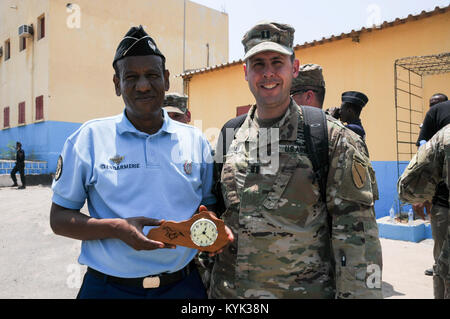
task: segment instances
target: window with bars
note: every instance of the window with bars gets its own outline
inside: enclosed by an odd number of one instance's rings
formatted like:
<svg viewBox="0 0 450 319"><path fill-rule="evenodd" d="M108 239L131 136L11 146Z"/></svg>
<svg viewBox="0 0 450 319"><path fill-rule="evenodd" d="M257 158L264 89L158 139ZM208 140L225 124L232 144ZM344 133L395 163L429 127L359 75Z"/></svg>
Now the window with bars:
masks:
<svg viewBox="0 0 450 319"><path fill-rule="evenodd" d="M25 102L20 102L18 106L18 124L25 124Z"/></svg>
<svg viewBox="0 0 450 319"><path fill-rule="evenodd" d="M5 107L3 111L3 127L6 128L10 126L10 109L9 107Z"/></svg>
<svg viewBox="0 0 450 319"><path fill-rule="evenodd" d="M43 106L43 95L36 97L36 113L35 111L36 120L40 120L44 119Z"/></svg>

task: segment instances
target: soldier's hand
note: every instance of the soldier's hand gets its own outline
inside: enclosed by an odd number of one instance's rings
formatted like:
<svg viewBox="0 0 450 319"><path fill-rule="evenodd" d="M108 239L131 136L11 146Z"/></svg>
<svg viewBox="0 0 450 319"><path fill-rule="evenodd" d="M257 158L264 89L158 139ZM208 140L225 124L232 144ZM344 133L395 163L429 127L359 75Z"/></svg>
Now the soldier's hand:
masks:
<svg viewBox="0 0 450 319"><path fill-rule="evenodd" d="M122 219L118 221L115 227L117 237L131 247L136 250L151 250L163 248L175 248L175 245L166 244L161 242L148 239L143 233L144 226L159 226L165 221L144 217L134 217L132 218Z"/></svg>
<svg viewBox="0 0 450 319"><path fill-rule="evenodd" d="M417 204L413 204L412 206L415 214L416 214L424 220L426 219L424 211L425 203L419 203Z"/></svg>
<svg viewBox="0 0 450 319"><path fill-rule="evenodd" d="M234 236L231 230L228 226L225 225L225 230L227 234L228 240L228 244L221 249L215 252L211 252L210 251L209 256L212 257L223 252L224 248L229 244L234 241ZM201 205L199 208L199 212L206 211L208 211L208 210L205 205ZM211 213L216 217L216 214L213 212L209 211Z"/></svg>
<svg viewBox="0 0 450 319"><path fill-rule="evenodd" d="M340 119L340 108L338 107L334 107L327 109L327 112L333 117L337 119Z"/></svg>
<svg viewBox="0 0 450 319"><path fill-rule="evenodd" d="M424 207L425 205L427 215L429 216L431 215L431 211L432 205L429 201L425 201L427 202L424 202Z"/></svg>

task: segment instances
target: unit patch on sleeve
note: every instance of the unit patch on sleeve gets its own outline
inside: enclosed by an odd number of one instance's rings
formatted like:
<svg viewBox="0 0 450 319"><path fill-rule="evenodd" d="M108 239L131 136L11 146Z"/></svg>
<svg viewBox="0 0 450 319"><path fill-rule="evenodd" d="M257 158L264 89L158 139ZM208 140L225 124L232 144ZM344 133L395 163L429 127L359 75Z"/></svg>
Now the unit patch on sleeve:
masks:
<svg viewBox="0 0 450 319"><path fill-rule="evenodd" d="M366 176L365 169L363 165L357 161L353 160L352 167L352 175L353 181L356 187L359 189L363 188L365 184L366 180Z"/></svg>

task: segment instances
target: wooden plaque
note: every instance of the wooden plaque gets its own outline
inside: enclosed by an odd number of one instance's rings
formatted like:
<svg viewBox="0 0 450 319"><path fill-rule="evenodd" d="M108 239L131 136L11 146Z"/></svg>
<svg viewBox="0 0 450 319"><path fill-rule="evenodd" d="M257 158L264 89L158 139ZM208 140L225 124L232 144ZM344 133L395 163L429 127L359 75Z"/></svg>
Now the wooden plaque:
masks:
<svg viewBox="0 0 450 319"><path fill-rule="evenodd" d="M228 242L228 236L225 230L225 225L223 221L217 218L211 213L207 211L203 211L197 214L196 214L189 219L181 222L167 221L162 224L158 227L150 230L147 236L149 239L165 243L183 246L200 250L200 251L215 252L224 247ZM191 227L194 222L203 218L212 221L216 226L218 234L214 243L209 246L199 246L194 243L191 238Z"/></svg>

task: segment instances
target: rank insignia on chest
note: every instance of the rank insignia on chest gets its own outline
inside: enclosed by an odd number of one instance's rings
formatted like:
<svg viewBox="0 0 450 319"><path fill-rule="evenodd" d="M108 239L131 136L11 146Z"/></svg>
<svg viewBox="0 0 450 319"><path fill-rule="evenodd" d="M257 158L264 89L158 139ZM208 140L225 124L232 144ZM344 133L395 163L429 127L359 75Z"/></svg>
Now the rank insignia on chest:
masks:
<svg viewBox="0 0 450 319"><path fill-rule="evenodd" d="M184 164L184 170L187 175L190 175L192 172L192 162L188 161L187 160Z"/></svg>
<svg viewBox="0 0 450 319"><path fill-rule="evenodd" d="M118 165L123 161L124 157L125 156L121 156L117 155L115 156L111 158L110 157L110 162L111 160L114 164Z"/></svg>

